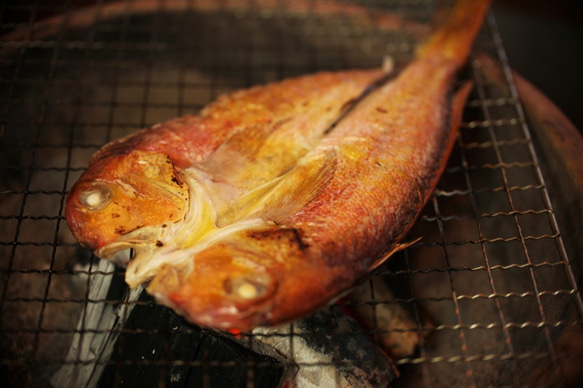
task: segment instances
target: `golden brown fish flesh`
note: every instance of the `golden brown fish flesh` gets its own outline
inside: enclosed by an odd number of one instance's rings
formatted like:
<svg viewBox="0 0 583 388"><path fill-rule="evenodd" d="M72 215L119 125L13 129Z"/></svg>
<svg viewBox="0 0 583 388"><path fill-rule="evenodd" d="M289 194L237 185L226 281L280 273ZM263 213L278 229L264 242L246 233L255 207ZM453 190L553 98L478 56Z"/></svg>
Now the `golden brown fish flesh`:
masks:
<svg viewBox="0 0 583 388"><path fill-rule="evenodd" d="M419 49L416 58L396 76L371 90L367 89L385 75L379 70L319 73L224 95L195 115L173 120L107 144L92 157L88 168L69 193L66 209L67 222L80 243L94 250L99 257L111 258L122 249L133 248L136 256L127 264L126 279L131 288L149 282L147 290L159 301L200 325L247 330L260 325L275 325L299 318L332 301L377 267L395 251L434 189L452 148L470 84L453 91L456 72L464 65L490 1L461 0L457 3L444 27ZM348 112L345 108L358 99Z"/></svg>

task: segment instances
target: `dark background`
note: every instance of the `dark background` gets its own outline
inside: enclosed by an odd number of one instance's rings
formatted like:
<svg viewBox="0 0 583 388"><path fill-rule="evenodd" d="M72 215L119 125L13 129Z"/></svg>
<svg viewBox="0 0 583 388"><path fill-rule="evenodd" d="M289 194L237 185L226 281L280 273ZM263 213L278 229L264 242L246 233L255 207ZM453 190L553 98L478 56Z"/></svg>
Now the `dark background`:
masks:
<svg viewBox="0 0 583 388"><path fill-rule="evenodd" d="M581 133L583 126L583 77L581 73L583 68L583 2L578 0L494 0L493 7L496 19L511 66L551 99L575 125Z"/></svg>
<svg viewBox="0 0 583 388"><path fill-rule="evenodd" d="M583 99L580 94L583 87L583 77L580 70L583 65L583 0L493 0L493 9L502 38L512 67L549 97L567 116L581 132L583 125ZM99 0L29 0L25 3L44 5L36 16L37 20L50 15L48 4L55 4L54 10L95 4ZM18 3L23 0L0 0L0 23L26 22L29 16L11 12L10 8L3 5ZM100 0L107 3L113 0Z"/></svg>

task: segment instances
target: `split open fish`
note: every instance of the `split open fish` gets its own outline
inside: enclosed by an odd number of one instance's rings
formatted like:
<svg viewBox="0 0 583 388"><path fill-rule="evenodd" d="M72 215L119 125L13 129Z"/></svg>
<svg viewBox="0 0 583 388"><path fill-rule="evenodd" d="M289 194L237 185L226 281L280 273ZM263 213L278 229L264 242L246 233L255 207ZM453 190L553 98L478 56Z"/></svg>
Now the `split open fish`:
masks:
<svg viewBox="0 0 583 388"><path fill-rule="evenodd" d="M302 317L331 302L389 258L391 254L405 246L401 241L432 193L452 149L471 84L467 82L455 90L456 73L464 65L488 7L489 0L461 0L456 3L446 24L418 49L414 61L389 80L381 70L360 70L308 75L224 95L198 113L162 123L107 144L91 158L88 168L67 195L66 221L81 245L92 248L99 257L113 259L119 251L132 248L136 254L127 264L126 281L132 288L148 282L147 291L158 300L199 325L247 330L264 325L276 325Z"/></svg>

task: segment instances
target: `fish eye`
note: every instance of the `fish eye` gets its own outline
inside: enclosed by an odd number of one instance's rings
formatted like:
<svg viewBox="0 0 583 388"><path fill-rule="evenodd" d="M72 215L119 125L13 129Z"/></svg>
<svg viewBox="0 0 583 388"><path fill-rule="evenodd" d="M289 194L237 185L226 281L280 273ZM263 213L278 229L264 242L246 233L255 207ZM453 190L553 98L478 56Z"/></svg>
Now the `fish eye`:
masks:
<svg viewBox="0 0 583 388"><path fill-rule="evenodd" d="M99 210L103 208L109 204L113 196L113 193L110 187L104 184L97 183L79 193L79 200L82 205L86 208L90 210Z"/></svg>
<svg viewBox="0 0 583 388"><path fill-rule="evenodd" d="M223 288L226 294L241 300L252 300L264 297L269 291L271 283L271 278L266 274L257 273L259 274L247 275L242 275L227 279L223 284Z"/></svg>

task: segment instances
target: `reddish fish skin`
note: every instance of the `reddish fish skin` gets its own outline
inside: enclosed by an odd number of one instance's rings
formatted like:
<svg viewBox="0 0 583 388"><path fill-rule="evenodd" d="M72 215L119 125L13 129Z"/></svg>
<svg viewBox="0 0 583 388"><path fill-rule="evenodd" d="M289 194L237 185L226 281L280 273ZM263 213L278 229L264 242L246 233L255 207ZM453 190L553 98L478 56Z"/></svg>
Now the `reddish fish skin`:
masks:
<svg viewBox="0 0 583 388"><path fill-rule="evenodd" d="M395 245L410 228L430 196L444 168L457 134L463 105L471 88L467 84L452 98L450 94L456 73L465 62L488 6L489 1L462 0L457 3L445 27L420 48L416 60L402 72L395 82L385 86L365 101L322 143L322 147L335 146L340 150L354 145L345 141L347 134L370 139L358 156L360 163L348 158L339 158L335 174L327 190L298 213L286 220L286 225L301 230L307 245L324 247L319 250L333 274L325 282L324 290L349 288L354 279L346 275L348 269L363 274L375 266L375 260L400 247ZM313 304L312 299L303 297L307 291L296 288L296 292L286 293L285 298L278 302L280 316L270 316L273 321L289 319L299 313L290 306L301 300L305 306ZM309 271L302 271L296 278L309 278ZM330 299L338 293L326 291ZM357 170L358 179L352 179Z"/></svg>
<svg viewBox="0 0 583 388"><path fill-rule="evenodd" d="M184 270L165 265L147 288L149 292L193 321L207 326L232 327L247 330L259 325L277 325L308 314L350 288L357 280L373 270L394 251L403 248L398 243L413 223L431 194L444 167L455 140L464 104L471 87L467 83L452 97L451 90L456 73L465 62L488 7L490 1L460 0L456 5L446 26L418 51L417 57L395 81L384 86L365 99L317 146L303 160L330 152L336 164L325 187L299 211L289 214L276 214L274 226L242 231L199 253L193 258L194 266ZM255 285L260 297L251 301L225 291L225 285L242 280ZM309 174L301 177L308 181L319 177Z"/></svg>
<svg viewBox="0 0 583 388"><path fill-rule="evenodd" d="M164 266L147 288L162 302L171 306L194 322L210 326L248 329L257 325L278 324L299 317L328 302L374 268L399 247L398 243L414 220L435 185L452 145L463 104L469 88L465 86L451 102L448 92L454 73L464 61L488 5L487 1L461 0L451 22L420 50L417 60L395 81L372 94L298 162L278 187L277 196L267 196L264 205L245 216L265 218L267 225L237 232L196 253L188 267ZM110 246L118 238L150 225L179 221L185 211L183 169L207 157L238 134L285 119L284 111L291 117L302 113L304 106L294 96L278 100L278 94L294 88L296 80L283 81L278 88L251 89L257 93L243 92L235 99L224 98L197 116L184 119L189 125L181 125L180 120L141 132L105 147L92 158L89 168L72 190L67 201L67 222L81 243L94 249ZM313 97L326 90L325 77L316 75L304 83L304 93ZM309 197L299 210L293 205L298 196L293 186L314 181L324 183L304 186L300 193ZM105 187L107 204L88 195L94 187L100 190ZM149 207L165 198L171 211ZM128 214L121 225L118 210ZM240 177L234 174L230 183L240 183ZM258 100L267 108L256 110ZM325 162L323 169L313 160ZM450 111L452 124L448 123L447 116ZM123 177L133 176L129 183Z"/></svg>
<svg viewBox="0 0 583 388"><path fill-rule="evenodd" d="M361 94L363 90L384 74L376 69L363 71L350 71L308 75L263 86L259 86L225 95L206 107L197 115L189 115L156 125L111 142L99 149L90 159L88 167L69 192L65 209L68 226L80 244L93 250L98 250L135 230L151 225L163 225L179 221L184 215L186 204L181 171L206 158L230 137L257 128L263 128L298 116L308 108L321 109L314 103L336 93L340 96L330 107L330 118L339 113L347 102ZM95 187L96 183L114 193L110 203L101 209L88 209L83 196ZM135 167L139 163L150 166L167 159L170 166L162 172L156 172L166 188L152 187L152 179L143 177L145 173L152 175L149 169ZM307 133L314 129L307 125L297 128L299 133ZM168 190L180 192L178 196L169 194Z"/></svg>
<svg viewBox="0 0 583 388"><path fill-rule="evenodd" d="M338 102L340 106L356 97L367 87L382 75L382 71L374 69L364 71L324 72L313 75L308 75L239 91L224 95L204 108L196 115L188 115L162 123L106 144L93 155L89 163L88 170L99 160L119 155L124 155L133 150L157 152L169 155L176 166L180 168L186 168L205 158L230 136L235 133L244 131L257 126L263 126L292 117L302 111L307 106L335 89L343 91L345 98Z"/></svg>

